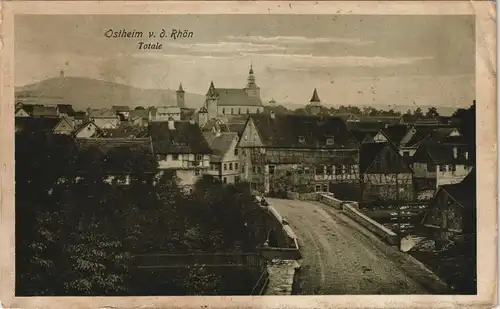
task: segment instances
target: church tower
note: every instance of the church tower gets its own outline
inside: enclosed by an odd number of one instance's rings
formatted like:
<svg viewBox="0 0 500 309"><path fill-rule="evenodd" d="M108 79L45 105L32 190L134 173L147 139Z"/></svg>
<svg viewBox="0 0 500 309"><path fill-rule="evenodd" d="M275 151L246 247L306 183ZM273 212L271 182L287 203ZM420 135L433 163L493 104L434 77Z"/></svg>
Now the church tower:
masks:
<svg viewBox="0 0 500 309"><path fill-rule="evenodd" d="M180 84L178 90L176 91L177 97L177 106L183 108L185 107L185 93L183 89L182 84Z"/></svg>
<svg viewBox="0 0 500 309"><path fill-rule="evenodd" d="M211 81L211 83L207 92L206 97L206 108L208 116L208 119L212 119L217 117L218 115L218 105L219 95L216 90L213 81Z"/></svg>
<svg viewBox="0 0 500 309"><path fill-rule="evenodd" d="M312 96L308 105L312 114L315 115L319 114L321 110L322 104L317 92L317 91L316 87L313 92Z"/></svg>
<svg viewBox="0 0 500 309"><path fill-rule="evenodd" d="M246 92L248 96L250 96L260 98L260 89L257 85L255 79L253 68L252 64L251 63L247 79L247 85L245 89Z"/></svg>

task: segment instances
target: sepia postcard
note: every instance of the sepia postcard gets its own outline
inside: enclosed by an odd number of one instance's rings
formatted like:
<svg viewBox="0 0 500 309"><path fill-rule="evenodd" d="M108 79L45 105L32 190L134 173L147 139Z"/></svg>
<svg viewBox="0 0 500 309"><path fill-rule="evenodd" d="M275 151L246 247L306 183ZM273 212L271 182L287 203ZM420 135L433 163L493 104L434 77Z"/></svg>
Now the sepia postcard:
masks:
<svg viewBox="0 0 500 309"><path fill-rule="evenodd" d="M5 1L1 3L1 124L0 308L419 308L494 307L497 301L497 270L496 3L491 1L284 2L124 1Z"/></svg>

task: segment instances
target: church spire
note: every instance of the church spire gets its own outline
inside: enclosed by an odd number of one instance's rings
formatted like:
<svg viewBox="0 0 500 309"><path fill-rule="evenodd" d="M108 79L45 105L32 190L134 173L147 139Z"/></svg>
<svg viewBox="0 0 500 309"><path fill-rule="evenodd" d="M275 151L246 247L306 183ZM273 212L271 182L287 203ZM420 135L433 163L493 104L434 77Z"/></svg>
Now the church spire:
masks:
<svg viewBox="0 0 500 309"><path fill-rule="evenodd" d="M317 89L315 88L312 96L310 102L313 103L313 102L315 103L319 103L322 101L319 98L317 91Z"/></svg>
<svg viewBox="0 0 500 309"><path fill-rule="evenodd" d="M181 82L177 91L180 92L184 92L182 85L182 84Z"/></svg>
<svg viewBox="0 0 500 309"><path fill-rule="evenodd" d="M253 75L254 74L253 70L253 66L252 63L250 64L249 75Z"/></svg>
<svg viewBox="0 0 500 309"><path fill-rule="evenodd" d="M250 64L249 74L247 80L247 87L248 89L253 88L257 87L256 86L255 78L253 69L253 65L251 64Z"/></svg>
<svg viewBox="0 0 500 309"><path fill-rule="evenodd" d="M213 81L211 81L208 92L207 92L206 96L209 97L217 97L218 95L215 88Z"/></svg>

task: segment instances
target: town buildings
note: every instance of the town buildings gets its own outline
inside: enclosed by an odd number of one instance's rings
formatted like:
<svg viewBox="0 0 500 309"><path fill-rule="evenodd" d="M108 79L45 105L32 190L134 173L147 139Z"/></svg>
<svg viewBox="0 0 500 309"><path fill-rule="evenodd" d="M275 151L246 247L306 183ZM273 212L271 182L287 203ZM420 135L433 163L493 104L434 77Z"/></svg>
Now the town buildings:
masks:
<svg viewBox="0 0 500 309"><path fill-rule="evenodd" d="M390 142L375 142L373 143L362 143L360 149L360 169L361 195L361 199L365 202L377 200L396 201L414 201L414 190L412 180L412 171L407 162L400 154L396 146Z"/></svg>
<svg viewBox="0 0 500 309"><path fill-rule="evenodd" d="M267 193L279 191L294 190L315 191L328 191L330 183L341 182L354 182L359 181L358 144L341 119L337 117L324 116L279 115L272 113L268 114L255 114L250 116L247 121L238 146L241 150L241 159L242 177L250 182L252 189Z"/></svg>
<svg viewBox="0 0 500 309"><path fill-rule="evenodd" d="M210 156L212 152L199 127L194 121L176 121L171 117L167 122L153 122L149 124L148 133L151 140L152 149L160 170L168 169L175 170L180 186L189 191L200 177L210 168Z"/></svg>
<svg viewBox="0 0 500 309"><path fill-rule="evenodd" d="M225 184L231 184L240 181L241 174L240 167L239 149L236 147L239 141L238 134L234 132L220 132L220 130L215 132L204 132L203 134L212 152L210 159L210 169L204 174L211 175L220 180Z"/></svg>
<svg viewBox="0 0 500 309"><path fill-rule="evenodd" d="M430 239L441 240L447 240L452 238L457 235L466 234L475 234L476 206L476 173L474 168L462 181L452 184L441 185L437 191L422 222L423 226L427 229L427 235Z"/></svg>
<svg viewBox="0 0 500 309"><path fill-rule="evenodd" d="M112 110L103 108L103 109L94 110L90 109L87 110L87 119L93 122L97 127L102 128L117 128L120 124L120 117L114 112Z"/></svg>

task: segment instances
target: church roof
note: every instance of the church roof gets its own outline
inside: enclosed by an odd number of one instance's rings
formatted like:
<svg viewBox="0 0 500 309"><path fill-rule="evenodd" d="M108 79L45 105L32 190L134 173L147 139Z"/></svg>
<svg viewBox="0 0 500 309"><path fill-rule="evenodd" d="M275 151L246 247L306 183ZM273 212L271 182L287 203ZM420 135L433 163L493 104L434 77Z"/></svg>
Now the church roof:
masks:
<svg viewBox="0 0 500 309"><path fill-rule="evenodd" d="M177 91L179 92L183 92L184 91L182 85L182 84L181 82Z"/></svg>
<svg viewBox="0 0 500 309"><path fill-rule="evenodd" d="M262 103L260 99L261 98L249 96L244 89L220 88L215 89L215 90L219 97L218 106L262 106Z"/></svg>

